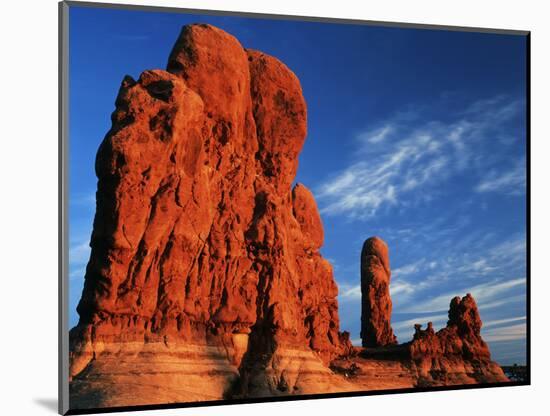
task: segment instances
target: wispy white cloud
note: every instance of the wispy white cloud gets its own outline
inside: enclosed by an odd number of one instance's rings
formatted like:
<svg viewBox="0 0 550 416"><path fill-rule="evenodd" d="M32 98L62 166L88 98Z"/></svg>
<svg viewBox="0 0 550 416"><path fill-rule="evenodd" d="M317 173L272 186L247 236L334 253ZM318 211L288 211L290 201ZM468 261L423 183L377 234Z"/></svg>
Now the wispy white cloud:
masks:
<svg viewBox="0 0 550 416"><path fill-rule="evenodd" d="M361 292L361 288L360 284L356 285L353 286L344 284L340 284L339 287L339 298L344 301L349 300L360 300L362 295Z"/></svg>
<svg viewBox="0 0 550 416"><path fill-rule="evenodd" d="M392 297L403 296L408 296L412 295L415 291L416 289L414 285L406 281L402 281L398 280L393 282L390 285L390 294Z"/></svg>
<svg viewBox="0 0 550 416"><path fill-rule="evenodd" d="M477 148L502 133L495 132L496 127L520 113L524 104L522 100L515 100L502 96L472 103L465 111L454 114L454 120L443 122L423 119L420 113L404 119L398 115L379 127L358 134L357 160L341 172L334 174L317 188L316 194L321 204L321 212L328 215L344 215L353 219L368 219L384 208L403 205L405 198L409 203L431 198L431 193L421 191L430 186L441 183L450 177L476 167L480 175L486 172L490 158L483 158ZM524 180L525 174L519 167L512 172L504 173L495 169L476 186L478 192L503 190L511 194Z"/></svg>
<svg viewBox="0 0 550 416"><path fill-rule="evenodd" d="M502 324L515 322L520 321L524 321L528 318L525 316L517 316L519 317L515 317L502 319L488 321L483 323L483 327L485 328L502 325Z"/></svg>
<svg viewBox="0 0 550 416"><path fill-rule="evenodd" d="M510 100L509 96L505 94L500 94L493 97L478 100L471 105L465 108L462 113L467 116L471 116L476 117L487 112L488 109L492 109L489 115L481 120L482 124L489 125L485 127L490 127L496 124L505 122L509 119L516 116L520 112L524 110L525 103L523 99Z"/></svg>
<svg viewBox="0 0 550 416"><path fill-rule="evenodd" d="M437 262L433 261L429 262L424 258L418 260L399 267L392 270L392 278L396 279L397 278L401 278L409 275L414 274L426 268L432 269L437 266Z"/></svg>
<svg viewBox="0 0 550 416"><path fill-rule="evenodd" d="M519 255L524 256L526 251L526 238L525 234L521 233L514 237L507 240L503 241L489 251L492 256L505 257L515 257Z"/></svg>
<svg viewBox="0 0 550 416"><path fill-rule="evenodd" d="M477 303L481 308L484 304L488 304L496 300L497 297L501 297L503 293L513 288L520 286L525 286L527 280L523 277L514 279L501 281L495 280L471 287L466 287L461 291L466 290L472 294ZM408 305L403 308L401 312L428 313L435 311L443 311L448 310L451 299L456 296L462 296L466 293L461 293L459 289L449 292L444 293L427 300Z"/></svg>
<svg viewBox="0 0 550 416"><path fill-rule="evenodd" d="M371 131L366 131L359 134L358 138L369 143L374 144L384 141L385 139L389 137L393 130L393 127L390 125L386 125L382 127Z"/></svg>
<svg viewBox="0 0 550 416"><path fill-rule="evenodd" d="M496 170L491 170L479 183L475 188L477 193L497 192L513 196L525 194L526 188L526 168L525 159L523 159L509 170L504 172Z"/></svg>
<svg viewBox="0 0 550 416"><path fill-rule="evenodd" d="M405 140L401 140L398 147L394 142L392 146L392 151L366 162L361 161L352 165L332 179L321 186L317 194L320 200L326 202L320 212L331 214L343 213L353 218L371 217L385 204L394 205L398 203L397 197L402 193L410 191L420 186L438 174L443 172L448 162L446 156L442 155L435 157L428 156L439 151L437 143L431 136L421 133L417 133Z"/></svg>
<svg viewBox="0 0 550 416"><path fill-rule="evenodd" d="M526 323L496 328L490 329L482 332L482 336L485 341L490 342L495 342L517 340L526 338Z"/></svg>
<svg viewBox="0 0 550 416"><path fill-rule="evenodd" d="M521 302L524 303L526 302L526 295L516 295L502 298L501 299L479 305L477 306L481 310L486 310L498 308L505 305L509 306L515 303Z"/></svg>

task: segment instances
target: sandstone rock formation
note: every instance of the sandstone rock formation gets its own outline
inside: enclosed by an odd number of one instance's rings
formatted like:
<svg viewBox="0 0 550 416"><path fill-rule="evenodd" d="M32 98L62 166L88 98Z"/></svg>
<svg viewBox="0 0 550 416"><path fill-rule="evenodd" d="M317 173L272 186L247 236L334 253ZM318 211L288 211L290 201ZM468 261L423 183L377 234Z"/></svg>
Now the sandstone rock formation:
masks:
<svg viewBox="0 0 550 416"><path fill-rule="evenodd" d="M416 325L414 337L409 347L411 357L415 365L419 385L437 385L466 384L508 381L501 368L491 360L489 349L480 334L482 324L475 300L468 294L462 298L458 297L453 298L450 304L448 325L436 333L429 322L426 330L422 330L420 325Z"/></svg>
<svg viewBox="0 0 550 416"><path fill-rule="evenodd" d="M492 361L487 345L480 336L481 320L474 300L469 293L463 298L456 297L451 302L447 326L435 333L432 323L428 323L427 329L422 330L420 324L415 324L415 333L412 341L404 344L373 348L358 349L351 355L338 358L332 361L331 367L335 372L344 374L357 390L372 390L474 384L509 382L500 366Z"/></svg>
<svg viewBox="0 0 550 416"><path fill-rule="evenodd" d="M381 239L377 237L371 237L365 241L361 254L361 287L362 297L361 330L362 346L367 347L376 347L389 345L398 343L391 327L391 319L392 303L389 290L391 274L387 244Z"/></svg>
<svg viewBox="0 0 550 416"><path fill-rule="evenodd" d="M71 383L73 403L99 406L139 404L141 389L159 388L155 398L145 397L146 403L221 398L229 391L246 396L298 393L319 389L320 380L330 378L327 361L350 348L349 337L339 332L336 286L331 265L318 253L323 243L323 229L314 198L303 184L291 188L306 133L306 106L298 79L282 62L260 52L245 50L234 37L210 25L185 25L171 53L166 70L144 71L137 81L128 76L123 80L112 117L112 126L99 149L96 160L97 206L83 293L77 309L81 319L71 333ZM133 386L126 391L123 383L135 375ZM104 385L113 386L107 393Z"/></svg>
<svg viewBox="0 0 550 416"><path fill-rule="evenodd" d="M109 130L98 151L96 162L97 185L95 218L83 293L78 307L79 323L70 333L70 399L71 409L214 400L218 399L406 387L432 382L453 382L457 377L436 378L434 372L451 364L455 375L462 359L464 372L484 374L474 380L496 380L487 349L479 335L480 319L470 301L454 301L448 327L436 334L419 334L411 344L397 346L391 327L390 271L386 245L379 239L368 239L362 252L363 341L368 350L352 347L348 332L340 332L336 286L331 265L319 253L325 235L313 194L302 184L292 187L306 133L306 106L297 77L280 61L263 53L244 49L234 37L210 25L185 25L169 57L167 70L144 71L138 79L123 78Z"/></svg>

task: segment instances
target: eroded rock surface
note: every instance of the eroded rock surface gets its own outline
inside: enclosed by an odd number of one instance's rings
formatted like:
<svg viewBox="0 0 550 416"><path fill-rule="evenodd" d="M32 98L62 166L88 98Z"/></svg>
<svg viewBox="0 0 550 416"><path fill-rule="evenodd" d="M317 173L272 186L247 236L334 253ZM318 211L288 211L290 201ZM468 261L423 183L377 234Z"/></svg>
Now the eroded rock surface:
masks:
<svg viewBox="0 0 550 416"><path fill-rule="evenodd" d="M458 297L453 298L450 304L449 317L446 327L435 332L430 322L426 330L421 330L421 325L417 325L413 339L409 346L411 357L415 364L419 385L442 385L483 383L509 381L503 371L496 363L492 362L489 349L480 334L482 323L475 300L468 294L462 298Z"/></svg>
<svg viewBox="0 0 550 416"><path fill-rule="evenodd" d="M99 393L96 406L136 404L137 394L117 392L116 377L135 366L136 380L144 377L142 385L161 385L160 402L198 400L208 397L222 398L229 390L243 395L308 392L321 379L330 378L327 362L350 347L349 338L339 332L336 286L331 265L318 253L323 241L323 231L315 200L304 184L291 187L306 134L306 106L297 77L282 62L260 52L245 50L234 37L210 25L185 26L170 55L167 70L144 71L138 80L127 77L123 80L112 117L112 127L98 150L96 165L98 181L96 212L83 294L78 307L80 322L71 332L71 375L75 404L87 392L101 391L101 383L113 384L113 393ZM149 357L172 357L155 370L145 370ZM210 380L208 389L197 396L196 387L205 375Z"/></svg>
<svg viewBox="0 0 550 416"><path fill-rule="evenodd" d="M365 241L361 254L361 286L362 298L361 321L361 335L363 347L377 347L391 345L397 343L391 324L392 303L389 290L391 274L389 259L388 246L380 237L371 237Z"/></svg>
<svg viewBox="0 0 550 416"><path fill-rule="evenodd" d="M447 326L436 332L430 322L424 331L421 324L415 325L415 333L412 341L403 344L372 348L356 348L347 356L340 357L332 361L331 367L335 372L343 375L359 390L372 390L493 383L509 382L500 366L491 360L489 349L480 334L481 320L473 297L469 294L462 298L456 297L451 302Z"/></svg>

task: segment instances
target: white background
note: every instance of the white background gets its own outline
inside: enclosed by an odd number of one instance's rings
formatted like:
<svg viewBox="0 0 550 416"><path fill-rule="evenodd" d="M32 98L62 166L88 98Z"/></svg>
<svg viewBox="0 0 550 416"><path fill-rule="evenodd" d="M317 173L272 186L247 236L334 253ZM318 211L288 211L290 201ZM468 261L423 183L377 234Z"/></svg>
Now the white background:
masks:
<svg viewBox="0 0 550 416"><path fill-rule="evenodd" d="M0 286L1 329L0 414L42 415L55 413L57 390L57 106L57 0L3 1L0 17L0 89L1 93L0 168L0 258L2 262ZM453 1L395 0L374 1L342 0L326 2L315 1L277 0L263 2L247 0L153 1L127 0L136 4L160 5L269 13L321 16L389 21L531 30L532 34L532 317L532 386L522 387L291 402L147 412L146 415L225 415L336 414L354 413L365 414L482 415L547 414L550 392L549 285L547 237L549 233L550 200L548 192L550 149L547 125L549 117L550 37L549 15L544 1L470 0Z"/></svg>

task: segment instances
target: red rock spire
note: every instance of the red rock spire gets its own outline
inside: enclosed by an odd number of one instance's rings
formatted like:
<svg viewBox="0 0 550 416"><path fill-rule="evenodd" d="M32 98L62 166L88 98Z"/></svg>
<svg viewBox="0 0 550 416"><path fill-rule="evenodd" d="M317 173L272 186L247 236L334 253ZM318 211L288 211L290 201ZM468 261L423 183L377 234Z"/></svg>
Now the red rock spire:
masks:
<svg viewBox="0 0 550 416"><path fill-rule="evenodd" d="M362 346L367 347L376 347L390 345L398 343L391 327L391 319L392 303L389 290L391 274L387 244L378 237L371 237L365 241L361 254L361 285L362 297L361 330Z"/></svg>

